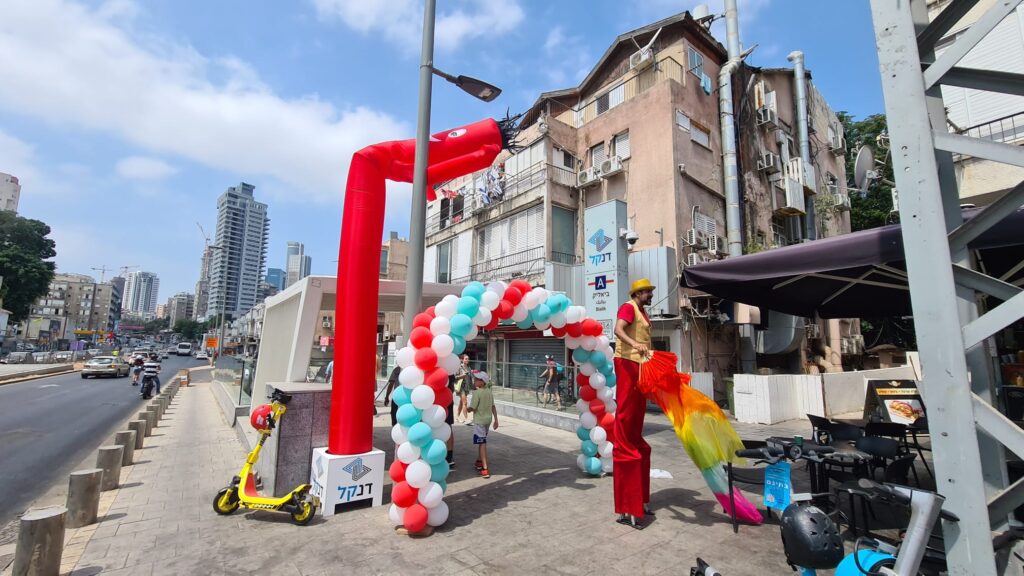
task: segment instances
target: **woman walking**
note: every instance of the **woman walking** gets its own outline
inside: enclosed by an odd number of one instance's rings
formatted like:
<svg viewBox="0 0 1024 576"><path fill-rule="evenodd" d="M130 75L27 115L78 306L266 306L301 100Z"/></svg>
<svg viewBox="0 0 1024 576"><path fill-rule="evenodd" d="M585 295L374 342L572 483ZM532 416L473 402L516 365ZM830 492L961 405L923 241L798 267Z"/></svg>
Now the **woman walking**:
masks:
<svg viewBox="0 0 1024 576"><path fill-rule="evenodd" d="M459 403L455 413L459 422L470 423L470 417L468 411L468 399L469 389L472 385L469 375L470 373L469 366L470 358L468 354L463 354L461 358L462 361L455 375L454 391L459 396Z"/></svg>

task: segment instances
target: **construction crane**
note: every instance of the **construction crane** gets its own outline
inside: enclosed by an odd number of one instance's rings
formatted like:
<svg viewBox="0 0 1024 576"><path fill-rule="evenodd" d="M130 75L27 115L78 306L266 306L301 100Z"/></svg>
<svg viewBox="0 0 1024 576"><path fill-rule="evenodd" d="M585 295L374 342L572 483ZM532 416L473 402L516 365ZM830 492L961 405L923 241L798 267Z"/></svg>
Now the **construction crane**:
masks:
<svg viewBox="0 0 1024 576"><path fill-rule="evenodd" d="M204 249L210 245L210 237L205 231L201 224L197 220L196 224L200 231L204 239Z"/></svg>
<svg viewBox="0 0 1024 576"><path fill-rule="evenodd" d="M113 269L107 268L104 264L100 267L92 267L91 270L97 271L101 271L101 277L100 284L104 283L105 279L105 273L108 271L113 271Z"/></svg>
<svg viewBox="0 0 1024 576"><path fill-rule="evenodd" d="M127 274L130 269L139 268L141 267L138 265L129 265L127 266L123 266L119 267L120 272L121 270L121 276L125 278Z"/></svg>

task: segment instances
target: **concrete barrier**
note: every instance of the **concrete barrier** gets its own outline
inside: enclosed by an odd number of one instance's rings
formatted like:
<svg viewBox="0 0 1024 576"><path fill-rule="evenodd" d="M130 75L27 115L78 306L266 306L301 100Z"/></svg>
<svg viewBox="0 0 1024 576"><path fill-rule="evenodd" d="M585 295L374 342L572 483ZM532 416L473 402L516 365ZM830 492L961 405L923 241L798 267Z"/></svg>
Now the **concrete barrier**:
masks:
<svg viewBox="0 0 1024 576"><path fill-rule="evenodd" d="M73 471L69 476L69 486L66 503L67 512L66 521L66 528L76 528L89 525L95 522L97 518L103 472L100 468Z"/></svg>
<svg viewBox="0 0 1024 576"><path fill-rule="evenodd" d="M97 460L97 467L103 470L103 477L101 483L101 490L106 491L115 489L119 486L120 474L123 450L121 446L101 446L98 451Z"/></svg>
<svg viewBox="0 0 1024 576"><path fill-rule="evenodd" d="M129 430L119 431L115 433L114 445L123 446L122 461L122 466L133 465L134 452L136 445L136 431L129 429Z"/></svg>
<svg viewBox="0 0 1024 576"><path fill-rule="evenodd" d="M59 575L64 541L66 508L61 506L51 506L49 507L29 510L21 517L12 574L16 576Z"/></svg>
<svg viewBox="0 0 1024 576"><path fill-rule="evenodd" d="M129 422L127 427L135 432L135 449L142 449L143 447L146 428L146 422L140 418Z"/></svg>
<svg viewBox="0 0 1024 576"><path fill-rule="evenodd" d="M153 414L152 418L154 419L154 426L155 428L160 419L159 408L158 404L150 404L146 406L146 411Z"/></svg>
<svg viewBox="0 0 1024 576"><path fill-rule="evenodd" d="M137 418L146 422L146 428L144 434L145 437L150 437L152 434L153 426L153 422L150 415L148 411L143 410L137 414Z"/></svg>

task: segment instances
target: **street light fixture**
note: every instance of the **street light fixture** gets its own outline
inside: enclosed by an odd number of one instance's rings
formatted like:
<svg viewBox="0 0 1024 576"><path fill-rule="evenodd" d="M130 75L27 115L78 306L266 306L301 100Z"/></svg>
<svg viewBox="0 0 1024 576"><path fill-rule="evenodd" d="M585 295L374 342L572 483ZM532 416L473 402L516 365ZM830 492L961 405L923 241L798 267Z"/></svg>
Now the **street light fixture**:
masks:
<svg viewBox="0 0 1024 576"><path fill-rule="evenodd" d="M421 307L425 242L426 196L432 86L432 75L437 75L482 101L491 102L502 92L499 88L475 78L464 76L453 76L433 67L436 0L425 0L423 33L422 37L419 94L415 151L409 245L410 249L408 260L405 299L403 313L403 344L407 343L414 317Z"/></svg>

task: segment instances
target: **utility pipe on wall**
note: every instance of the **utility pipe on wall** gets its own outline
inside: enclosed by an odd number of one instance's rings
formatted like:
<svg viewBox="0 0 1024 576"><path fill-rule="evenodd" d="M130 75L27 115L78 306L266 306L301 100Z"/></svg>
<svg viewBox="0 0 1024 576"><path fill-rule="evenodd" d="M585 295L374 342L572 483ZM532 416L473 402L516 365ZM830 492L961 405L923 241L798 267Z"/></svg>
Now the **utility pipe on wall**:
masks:
<svg viewBox="0 0 1024 576"><path fill-rule="evenodd" d="M798 132L800 152L804 167L806 172L811 166L811 159L809 138L808 107L806 84L806 75L804 63L804 55L802 51L793 51L786 58L794 64L794 86L795 90ZM816 220L813 201L806 201L806 215L804 219L804 237L808 240L816 240L817 236L816 229Z"/></svg>

